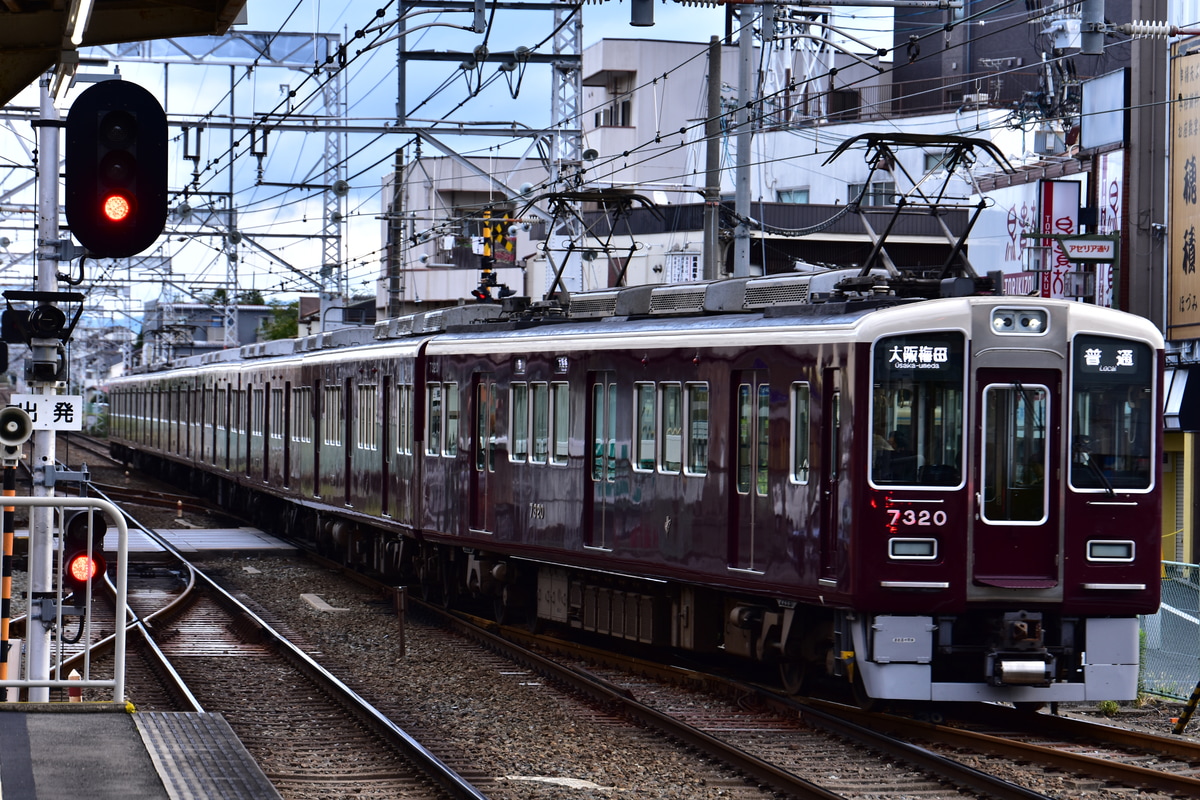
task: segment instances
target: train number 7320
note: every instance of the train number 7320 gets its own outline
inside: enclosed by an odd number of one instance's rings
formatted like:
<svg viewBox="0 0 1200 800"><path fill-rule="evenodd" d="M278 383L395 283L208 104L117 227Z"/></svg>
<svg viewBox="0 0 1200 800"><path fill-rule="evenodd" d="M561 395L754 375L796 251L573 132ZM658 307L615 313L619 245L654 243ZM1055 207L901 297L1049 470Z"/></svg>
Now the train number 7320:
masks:
<svg viewBox="0 0 1200 800"><path fill-rule="evenodd" d="M943 510L932 511L927 510L901 509L891 508L887 510L891 517L888 525L895 526L916 526L920 527L935 526L944 526L947 522L947 513Z"/></svg>

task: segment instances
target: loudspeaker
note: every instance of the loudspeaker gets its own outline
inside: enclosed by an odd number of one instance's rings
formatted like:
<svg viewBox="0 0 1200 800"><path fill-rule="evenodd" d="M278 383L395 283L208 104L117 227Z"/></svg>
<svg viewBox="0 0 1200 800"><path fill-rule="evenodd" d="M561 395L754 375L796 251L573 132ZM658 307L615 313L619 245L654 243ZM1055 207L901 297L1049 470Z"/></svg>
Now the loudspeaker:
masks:
<svg viewBox="0 0 1200 800"><path fill-rule="evenodd" d="M11 447L17 447L23 445L31 437L33 430L32 421L28 413L22 409L11 405L0 410L0 445Z"/></svg>

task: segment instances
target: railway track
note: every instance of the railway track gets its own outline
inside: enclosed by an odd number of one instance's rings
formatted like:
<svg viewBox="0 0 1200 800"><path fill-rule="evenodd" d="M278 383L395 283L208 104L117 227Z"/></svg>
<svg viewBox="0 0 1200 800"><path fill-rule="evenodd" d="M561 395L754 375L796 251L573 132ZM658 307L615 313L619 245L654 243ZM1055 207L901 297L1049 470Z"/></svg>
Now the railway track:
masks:
<svg viewBox="0 0 1200 800"><path fill-rule="evenodd" d="M353 796L367 798L484 798L478 790L319 664L308 653L174 552L180 566L174 571L157 566L130 569L129 605L135 619L127 672L128 693L142 711L204 711L221 713L283 797L294 800ZM94 655L92 674L111 673L111 664ZM63 667L65 673L83 658L81 645Z"/></svg>
<svg viewBox="0 0 1200 800"><path fill-rule="evenodd" d="M837 708L801 705L755 687L735 686L721 690L736 699L726 707L715 708L711 688L722 681L717 676L687 677L707 687L697 697L678 696L664 688L679 680L649 681L636 675L665 668L640 663L611 674L568 661L562 668L537 663L537 656L504 654L503 658L516 658L532 673L551 675L592 697L587 716L594 725L633 726L624 736L639 736L651 751L665 741L683 742L774 792L797 797L1019 797L1076 796L1069 791L1102 791L1109 781L1115 792L1150 789L1157 797L1198 795L1192 764L1200 763L1200 753L1181 747L1172 755L1147 756L1165 747L1160 737L1128 737L1123 744L1123 755L1107 751L1097 758L1097 739L1085 729L1059 734L1051 741L1033 742L1005 742L1020 739L1016 714L990 734ZM1055 785L1073 787L1065 794L1045 793L986 774L993 771L1010 777L1016 762L1064 776ZM521 638L528 634L517 629L504 629L504 637ZM912 742L934 742L944 756ZM476 625L487 638L494 624ZM509 646L494 641L486 646L501 651ZM488 786L488 776L481 773L475 779ZM1037 714L1041 720L1071 721ZM981 767L954 763L961 758ZM184 652L176 652L176 660L190 657ZM209 661L223 657L206 652ZM469 760L459 768L470 773ZM649 738L646 730L661 731ZM1157 759L1146 767L1148 757Z"/></svg>

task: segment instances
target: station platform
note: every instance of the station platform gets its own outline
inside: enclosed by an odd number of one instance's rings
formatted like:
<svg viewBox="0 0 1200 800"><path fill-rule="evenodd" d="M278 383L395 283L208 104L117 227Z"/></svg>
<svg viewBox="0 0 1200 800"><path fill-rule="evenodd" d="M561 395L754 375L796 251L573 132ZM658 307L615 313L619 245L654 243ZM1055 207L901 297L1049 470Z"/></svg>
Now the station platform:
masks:
<svg viewBox="0 0 1200 800"><path fill-rule="evenodd" d="M221 715L204 713L134 712L131 706L115 703L0 703L0 800L65 800L84 797L94 800L270 800L281 797Z"/></svg>
<svg viewBox="0 0 1200 800"><path fill-rule="evenodd" d="M300 552L296 546L253 527L213 529L189 528L155 528L155 533L161 536L185 557L216 557L236 555L246 555L287 554ZM153 539L140 529L130 528L128 538L130 558L139 561L152 560L156 553L166 556L166 551ZM109 528L106 533L103 548L105 552L116 552L119 534L115 528ZM19 555L27 552L28 530L18 529L15 533L15 552Z"/></svg>
<svg viewBox="0 0 1200 800"><path fill-rule="evenodd" d="M297 547L253 527L216 529L182 528L156 528L155 533L161 536L184 556L201 556L252 555L272 553L293 553L298 551ZM129 550L132 559L149 554L164 552L161 546L141 530L129 529ZM106 552L114 552L117 547L118 531L111 527L106 534L104 548Z"/></svg>

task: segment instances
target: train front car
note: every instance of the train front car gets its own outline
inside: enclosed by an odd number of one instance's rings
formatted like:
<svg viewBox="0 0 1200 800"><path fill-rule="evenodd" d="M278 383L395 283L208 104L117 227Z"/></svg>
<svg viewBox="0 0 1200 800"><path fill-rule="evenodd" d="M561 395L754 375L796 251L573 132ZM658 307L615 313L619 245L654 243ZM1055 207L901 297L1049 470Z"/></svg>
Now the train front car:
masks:
<svg viewBox="0 0 1200 800"><path fill-rule="evenodd" d="M1139 656L1138 614L1152 612L1159 606L1161 421L1159 391L1164 346L1159 332L1143 318L1080 303L978 297L922 303L875 316L867 326L872 400L869 411L868 478L852 566L856 610L842 618L837 645L845 669L863 692L874 698L1031 703L1133 698L1136 694Z"/></svg>

